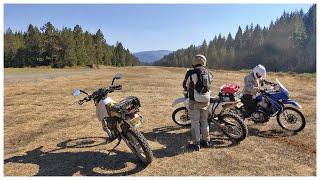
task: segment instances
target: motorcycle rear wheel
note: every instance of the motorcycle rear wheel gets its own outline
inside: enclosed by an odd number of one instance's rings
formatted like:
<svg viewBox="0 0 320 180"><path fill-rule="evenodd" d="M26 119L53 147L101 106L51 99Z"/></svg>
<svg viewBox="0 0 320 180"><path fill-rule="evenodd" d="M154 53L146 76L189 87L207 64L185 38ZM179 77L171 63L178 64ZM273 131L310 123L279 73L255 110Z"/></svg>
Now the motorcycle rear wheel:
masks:
<svg viewBox="0 0 320 180"><path fill-rule="evenodd" d="M148 165L152 162L153 158L153 154L145 137L140 132L133 128L129 128L125 135L125 139L124 140L127 145L130 149L143 164Z"/></svg>
<svg viewBox="0 0 320 180"><path fill-rule="evenodd" d="M172 117L173 121L177 124L181 126L189 126L191 124L191 120L188 114L188 111L186 107L181 107L179 108L178 108L173 112Z"/></svg>
<svg viewBox="0 0 320 180"><path fill-rule="evenodd" d="M223 127L222 129L223 133L231 139L235 141L241 141L245 139L248 133L248 129L246 125L244 123L239 116L231 113L226 113L221 116L220 126L221 124Z"/></svg>
<svg viewBox="0 0 320 180"><path fill-rule="evenodd" d="M298 110L292 107L284 107L282 111L277 114L277 121L280 127L283 129L294 132L299 132L305 128L306 123L304 115ZM284 113L285 111L286 113L286 114ZM284 118L281 118L282 117ZM296 126L297 125L299 126Z"/></svg>

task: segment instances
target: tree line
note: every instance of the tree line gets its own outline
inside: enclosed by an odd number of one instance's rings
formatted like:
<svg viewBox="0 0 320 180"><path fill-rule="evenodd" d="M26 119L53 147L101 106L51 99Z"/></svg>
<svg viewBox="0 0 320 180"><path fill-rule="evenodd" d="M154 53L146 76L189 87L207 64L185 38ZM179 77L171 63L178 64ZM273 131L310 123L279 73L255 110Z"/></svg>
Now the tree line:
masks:
<svg viewBox="0 0 320 180"><path fill-rule="evenodd" d="M252 23L243 29L239 27L234 39L229 32L227 39L220 34L207 43L205 39L199 47L192 45L185 49L180 49L164 57L153 64L157 66L191 67L192 57L196 54L204 54L207 58L207 67L215 69L237 70L244 69L250 69L254 67L258 64L262 64L266 67L268 71L283 72L291 71L296 72L316 72L316 3L309 8L306 14L302 10L289 13L284 11L281 17L274 22L272 20L269 27L262 27L258 24L254 27Z"/></svg>
<svg viewBox="0 0 320 180"><path fill-rule="evenodd" d="M117 42L115 46L111 46L107 44L103 34L100 29L94 34L92 34L87 31L83 31L80 25L76 25L73 29L65 27L61 30L57 29L49 22L39 29L39 28L31 24L28 27L27 32L13 32L9 27L4 34L4 67L25 67L48 66L55 68L62 68L66 66L72 67L73 66L84 66L90 64L117 66L133 66L141 64L139 60L127 49L124 48L121 42Z"/></svg>

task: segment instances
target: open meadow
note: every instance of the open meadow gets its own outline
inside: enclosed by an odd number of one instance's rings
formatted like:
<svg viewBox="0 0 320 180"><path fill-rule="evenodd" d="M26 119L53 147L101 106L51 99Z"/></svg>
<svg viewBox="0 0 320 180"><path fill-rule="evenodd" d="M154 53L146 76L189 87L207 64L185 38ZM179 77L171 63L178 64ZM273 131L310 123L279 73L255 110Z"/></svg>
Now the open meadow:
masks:
<svg viewBox="0 0 320 180"><path fill-rule="evenodd" d="M230 141L218 131L211 130L210 148L202 149L197 152L189 152L185 149L191 140L190 128L177 126L171 119L171 115L175 108L171 107L172 102L177 98L182 96L182 82L186 72L186 68L142 67L130 67L120 68L109 67L98 69L4 69L4 176L92 176L124 175L137 176L316 176L316 75L297 75L285 73L268 73L267 80L274 81L276 76L285 87L289 90L291 99L297 101L303 107L301 111L305 116L307 124L304 130L296 135L283 131L277 123L275 118L264 124L259 125L246 121L249 130L248 137L239 144L235 144ZM77 89L83 89L89 93L101 87L108 86L116 73L123 73L123 78L114 82L123 86L122 90L113 93L109 96L117 101L131 95L139 97L141 101L141 114L146 120L138 129L142 132L148 141L154 154L154 161L145 168L123 142L109 155L106 155L118 142L106 143L105 133L95 115L95 107L92 101L80 106L77 102L85 96L73 97L72 92ZM236 83L243 89L243 78L247 72L213 70L212 95L217 95L219 86L228 83Z"/></svg>

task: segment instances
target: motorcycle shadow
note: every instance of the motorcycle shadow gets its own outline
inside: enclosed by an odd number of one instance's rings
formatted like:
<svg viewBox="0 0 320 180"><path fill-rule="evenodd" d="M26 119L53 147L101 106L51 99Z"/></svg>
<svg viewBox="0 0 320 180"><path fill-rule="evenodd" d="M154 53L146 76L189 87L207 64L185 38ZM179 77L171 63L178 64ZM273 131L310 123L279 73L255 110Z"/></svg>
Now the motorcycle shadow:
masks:
<svg viewBox="0 0 320 180"><path fill-rule="evenodd" d="M220 136L222 137L211 137L209 143L209 148L219 149L222 148L228 148L233 147L240 144L240 142L230 140L228 137L222 136L224 137Z"/></svg>
<svg viewBox="0 0 320 180"><path fill-rule="evenodd" d="M74 152L68 151L72 148L81 148L97 146L107 143L103 141L104 137L91 137L85 138L71 139L58 144L59 148L46 152L42 150L43 146L41 146L25 153L25 155L12 157L4 160L4 164L11 163L34 164L39 166L39 170L35 176L71 176L75 174L77 175L90 176L120 176L131 175L141 171L145 168L135 156L131 153L115 150L109 155L107 153L88 151ZM95 142L95 140L99 140L99 142Z"/></svg>
<svg viewBox="0 0 320 180"><path fill-rule="evenodd" d="M280 129L274 129L262 131L256 128L250 127L248 127L248 134L249 136L253 136L265 138L271 138L286 137L296 135L297 133L290 132Z"/></svg>
<svg viewBox="0 0 320 180"><path fill-rule="evenodd" d="M154 128L151 132L143 133L143 134L148 141L153 141L165 146L164 148L156 149L152 148L153 155L157 158L171 157L180 154L184 153L189 139L190 139L190 131L180 132L176 132L178 131L186 129L190 129L188 127L174 126L163 126L165 127Z"/></svg>
<svg viewBox="0 0 320 180"><path fill-rule="evenodd" d="M164 148L156 149L152 149L153 155L157 158L172 157L180 154L192 152L192 149L190 143L191 138L192 140L190 129L190 127L174 126L163 126L165 127L161 127L153 129L152 132L144 133L143 134L147 139L149 141L154 141L165 146ZM209 148L226 148L234 146L238 144L237 142L233 142L229 140L230 139L222 135L221 136L219 135L214 137L210 134L211 140L210 138L209 144ZM183 131L183 130L187 129L189 131ZM181 130L184 132L179 132L177 131L182 131Z"/></svg>

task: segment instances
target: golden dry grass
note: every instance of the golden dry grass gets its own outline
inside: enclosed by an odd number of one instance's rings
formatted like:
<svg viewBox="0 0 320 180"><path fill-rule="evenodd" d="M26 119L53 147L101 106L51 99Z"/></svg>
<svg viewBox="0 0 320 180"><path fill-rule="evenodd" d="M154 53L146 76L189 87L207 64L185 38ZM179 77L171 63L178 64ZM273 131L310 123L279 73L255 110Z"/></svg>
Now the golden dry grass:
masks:
<svg viewBox="0 0 320 180"><path fill-rule="evenodd" d="M299 102L307 121L306 129L295 135L282 131L273 117L267 124L257 125L247 122L249 129L249 136L239 144L234 144L218 132L211 132L211 148L202 149L198 152L186 152L186 145L191 141L191 134L189 128L181 128L172 121L171 114L174 109L170 105L175 98L181 97L182 90L181 86L186 70L182 68L136 67L126 68L107 68L79 74L59 74L55 76L47 76L51 73L35 72L25 72L25 78L13 77L15 72L5 71L4 96L4 176L32 176L36 175L45 176L81 176L120 175L143 176L316 176L316 77L292 77L288 75L278 77L291 93L291 98ZM146 121L138 128L148 140L155 157L153 163L147 167L143 167L122 141L115 151L108 156L108 152L117 142L105 143L105 134L95 116L95 108L92 101L80 107L77 102L80 98L71 95L74 90L80 88L91 92L100 87L107 86L115 73L121 73L125 76L115 83L123 85L123 90L109 95L115 100L120 100L130 95L138 96L142 102L141 114ZM212 93L216 94L219 86L228 83L236 83L243 87L242 79L247 74L243 72L221 71L213 71L214 78L212 86ZM268 80L274 80L277 75L269 73ZM31 74L36 74L37 78L27 78Z"/></svg>

